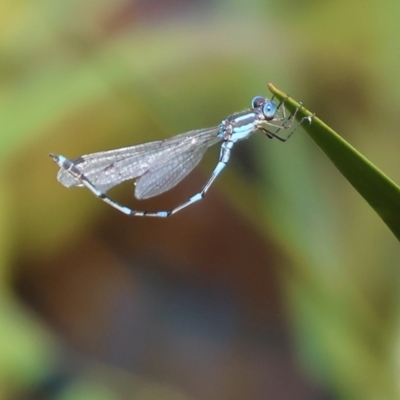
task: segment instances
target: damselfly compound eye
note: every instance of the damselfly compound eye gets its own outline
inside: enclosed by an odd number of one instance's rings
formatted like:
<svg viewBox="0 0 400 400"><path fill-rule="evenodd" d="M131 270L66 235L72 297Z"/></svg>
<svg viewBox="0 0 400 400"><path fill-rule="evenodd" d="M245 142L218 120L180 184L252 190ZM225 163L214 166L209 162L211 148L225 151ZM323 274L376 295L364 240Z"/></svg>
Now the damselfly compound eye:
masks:
<svg viewBox="0 0 400 400"><path fill-rule="evenodd" d="M253 98L251 104L252 108L257 108L261 106L265 101L265 98L262 96L257 96Z"/></svg>
<svg viewBox="0 0 400 400"><path fill-rule="evenodd" d="M267 101L263 107L263 113L266 119L268 120L272 120L274 117L277 111L277 107L275 103L272 101Z"/></svg>

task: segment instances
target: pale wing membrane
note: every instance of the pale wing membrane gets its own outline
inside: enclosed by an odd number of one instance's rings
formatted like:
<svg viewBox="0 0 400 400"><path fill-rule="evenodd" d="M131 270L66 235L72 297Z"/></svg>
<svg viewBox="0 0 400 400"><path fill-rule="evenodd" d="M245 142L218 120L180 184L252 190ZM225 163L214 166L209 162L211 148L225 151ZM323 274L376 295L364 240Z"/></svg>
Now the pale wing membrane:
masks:
<svg viewBox="0 0 400 400"><path fill-rule="evenodd" d="M189 151L180 154L167 160L162 163L154 165L141 176L136 183L135 193L135 197L139 199L144 199L156 196L169 190L175 186L193 170L201 160L208 147L203 145L203 147L193 148Z"/></svg>
<svg viewBox="0 0 400 400"><path fill-rule="evenodd" d="M104 192L124 181L136 178L143 175L153 164L169 158L178 154L183 153L192 146L200 146L204 145L207 147L221 140L217 135L219 131L219 127L213 127L204 129L196 130L181 134L168 139L146 143L120 149L113 150L85 155L72 160L89 181L100 190ZM60 169L56 178L66 187L77 186L82 186L78 179L75 178L64 169Z"/></svg>
<svg viewBox="0 0 400 400"><path fill-rule="evenodd" d="M135 177L135 171L130 171L133 176L120 180L117 173L116 166L121 166L121 170L124 170L124 163L129 163L126 165L134 165L138 170L141 165L135 162L136 159L140 159L149 151L148 147L154 150L164 141L157 141L113 150L94 153L88 155L84 155L75 159L71 160L88 179L101 190L107 190L111 187L118 184L127 179L131 179ZM68 171L61 168L57 174L57 178L60 183L67 187L82 186L79 180L71 175ZM107 188L109 180L113 180L113 185ZM129 175L128 170L126 175Z"/></svg>

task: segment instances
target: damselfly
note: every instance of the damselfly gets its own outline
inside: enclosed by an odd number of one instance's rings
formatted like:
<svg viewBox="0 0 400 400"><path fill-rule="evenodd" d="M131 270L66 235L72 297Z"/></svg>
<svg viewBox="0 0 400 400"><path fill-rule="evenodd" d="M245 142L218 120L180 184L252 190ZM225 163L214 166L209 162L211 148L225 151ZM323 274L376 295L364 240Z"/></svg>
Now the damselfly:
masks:
<svg viewBox="0 0 400 400"><path fill-rule="evenodd" d="M86 187L96 196L109 205L130 216L167 217L202 199L214 181L226 166L230 158L231 151L236 142L248 138L255 130L260 130L269 138L275 138L283 142L289 139L295 129L284 138L278 134L282 129L290 130L298 109L287 117L283 101L277 105L274 101L261 96L255 96L252 101L250 109L230 115L217 126L190 131L170 138L113 150L94 153L86 155L70 160L61 155L50 154L51 159L60 167L57 178L60 183L67 187ZM168 211L138 211L122 205L107 196L106 191L126 180L135 179L135 198L140 199L146 199L158 195L171 189L189 174L201 160L207 148L222 141L218 162L211 175L199 192L181 204ZM310 122L312 117L302 118L301 122L306 119Z"/></svg>

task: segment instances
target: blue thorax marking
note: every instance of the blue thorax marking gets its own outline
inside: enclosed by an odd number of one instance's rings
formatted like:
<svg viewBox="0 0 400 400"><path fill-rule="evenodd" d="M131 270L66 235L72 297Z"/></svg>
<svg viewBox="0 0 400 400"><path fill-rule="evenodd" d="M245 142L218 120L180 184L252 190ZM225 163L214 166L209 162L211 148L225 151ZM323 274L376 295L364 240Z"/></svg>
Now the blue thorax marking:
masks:
<svg viewBox="0 0 400 400"><path fill-rule="evenodd" d="M222 122L221 127L225 132L221 132L225 138L229 138L234 141L240 140L245 138L249 136L257 127L259 120L258 115L253 111L247 110L242 112L233 114L226 119Z"/></svg>

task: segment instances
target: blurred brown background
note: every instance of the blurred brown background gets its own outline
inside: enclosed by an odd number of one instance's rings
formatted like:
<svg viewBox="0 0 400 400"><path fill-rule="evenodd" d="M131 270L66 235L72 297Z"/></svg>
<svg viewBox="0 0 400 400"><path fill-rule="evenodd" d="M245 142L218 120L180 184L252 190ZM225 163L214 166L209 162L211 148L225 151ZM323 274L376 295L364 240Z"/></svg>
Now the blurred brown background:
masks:
<svg viewBox="0 0 400 400"><path fill-rule="evenodd" d="M56 181L57 168L47 154L58 153L69 157L164 138L192 129L213 126L232 113L249 107L254 95L269 95L266 85L269 81L306 105L394 180L400 182L398 118L400 53L400 5L392 1L274 1L270 0L222 1L127 1L2 1L0 17L0 184L0 399L205 399L308 399L399 399L399 248L389 230L300 129L287 144L268 140L260 133L235 146L230 164L203 200L166 220L125 217L83 189L67 190ZM191 175L170 192L145 202L134 201L131 182L112 190L111 196L134 208L144 210L168 209L197 192L216 163L219 148L215 146Z"/></svg>

